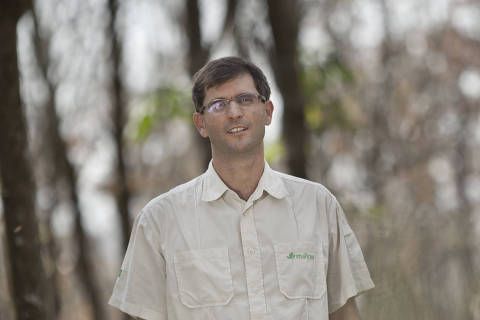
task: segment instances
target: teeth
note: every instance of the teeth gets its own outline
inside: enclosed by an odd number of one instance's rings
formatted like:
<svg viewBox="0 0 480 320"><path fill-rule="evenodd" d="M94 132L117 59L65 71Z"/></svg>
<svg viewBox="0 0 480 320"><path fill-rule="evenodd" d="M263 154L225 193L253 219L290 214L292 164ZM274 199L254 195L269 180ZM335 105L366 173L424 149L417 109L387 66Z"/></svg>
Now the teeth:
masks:
<svg viewBox="0 0 480 320"><path fill-rule="evenodd" d="M234 133L246 130L246 128L234 128L228 131L231 133Z"/></svg>

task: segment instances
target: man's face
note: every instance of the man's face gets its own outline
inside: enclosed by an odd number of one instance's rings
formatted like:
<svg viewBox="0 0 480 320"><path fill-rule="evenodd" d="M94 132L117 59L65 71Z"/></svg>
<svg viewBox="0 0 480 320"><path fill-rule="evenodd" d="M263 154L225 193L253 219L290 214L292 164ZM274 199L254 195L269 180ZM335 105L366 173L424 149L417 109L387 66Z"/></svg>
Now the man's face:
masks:
<svg viewBox="0 0 480 320"><path fill-rule="evenodd" d="M253 105L247 106L241 106L232 100L226 109L219 113L210 112L204 109L204 114L194 113L194 121L200 133L204 137L209 137L211 143L213 156L227 156L245 154L252 154L263 153L263 140L265 132L265 126L270 124L273 110L273 105L269 100L265 103L259 101ZM225 83L207 90L203 103L205 105L214 99L225 98L230 99L244 93L258 93L255 87L252 77L248 74L243 74Z"/></svg>

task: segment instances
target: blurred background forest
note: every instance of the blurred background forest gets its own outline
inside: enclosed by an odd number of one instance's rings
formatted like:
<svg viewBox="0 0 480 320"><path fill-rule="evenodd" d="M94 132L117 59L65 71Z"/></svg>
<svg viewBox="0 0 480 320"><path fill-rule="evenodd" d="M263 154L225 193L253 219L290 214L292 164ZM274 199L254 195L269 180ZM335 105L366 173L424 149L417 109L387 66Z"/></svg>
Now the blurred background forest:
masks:
<svg viewBox="0 0 480 320"><path fill-rule="evenodd" d="M133 218L149 199L202 173L209 159L208 141L200 138L192 123L191 76L208 60L229 54L250 58L265 71L273 89L274 123L266 132L266 157L273 168L322 183L339 198L363 248L376 288L357 299L363 319L480 319L480 100L480 1L471 0L176 0L49 0L23 1L7 0L0 3L0 164L2 200L0 204L0 319L127 319L107 304L127 243Z"/></svg>

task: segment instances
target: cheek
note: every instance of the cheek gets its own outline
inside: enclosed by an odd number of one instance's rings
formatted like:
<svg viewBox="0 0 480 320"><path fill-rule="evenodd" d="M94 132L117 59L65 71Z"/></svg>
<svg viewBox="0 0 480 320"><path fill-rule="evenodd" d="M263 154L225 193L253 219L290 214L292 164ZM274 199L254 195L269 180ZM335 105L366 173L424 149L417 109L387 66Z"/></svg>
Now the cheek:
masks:
<svg viewBox="0 0 480 320"><path fill-rule="evenodd" d="M270 124L270 120L271 120L266 113L260 113L258 116L259 121L258 122L264 125L268 125Z"/></svg>
<svg viewBox="0 0 480 320"><path fill-rule="evenodd" d="M207 123L209 124L205 126L204 131L206 136L213 136L217 135L223 131L221 126L220 123L214 122L212 123Z"/></svg>

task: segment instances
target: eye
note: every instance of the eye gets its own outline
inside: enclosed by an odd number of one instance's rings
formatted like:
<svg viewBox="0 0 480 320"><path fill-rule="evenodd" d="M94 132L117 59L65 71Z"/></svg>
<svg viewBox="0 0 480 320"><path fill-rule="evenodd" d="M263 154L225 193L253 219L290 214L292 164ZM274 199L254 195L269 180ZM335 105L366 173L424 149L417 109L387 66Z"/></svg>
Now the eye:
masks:
<svg viewBox="0 0 480 320"><path fill-rule="evenodd" d="M214 101L213 101L209 104L208 109L209 112L219 112L224 110L227 104L225 100L216 100Z"/></svg>
<svg viewBox="0 0 480 320"><path fill-rule="evenodd" d="M236 96L236 101L240 104L245 105L252 104L255 102L256 96L252 94L243 94L237 97Z"/></svg>

